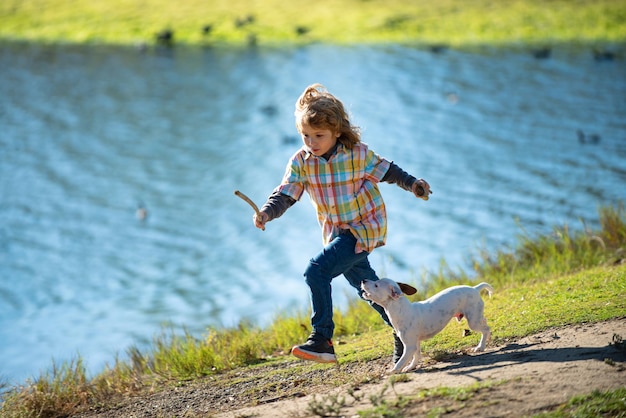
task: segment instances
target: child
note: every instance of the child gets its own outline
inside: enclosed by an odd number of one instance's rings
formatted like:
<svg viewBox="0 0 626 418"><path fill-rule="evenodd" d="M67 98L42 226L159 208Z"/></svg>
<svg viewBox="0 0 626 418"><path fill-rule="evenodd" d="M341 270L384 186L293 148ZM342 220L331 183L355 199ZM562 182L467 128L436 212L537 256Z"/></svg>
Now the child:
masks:
<svg viewBox="0 0 626 418"><path fill-rule="evenodd" d="M298 358L324 363L337 362L331 339L334 331L331 280L342 273L362 297L361 280L379 280L367 257L375 248L385 244L387 228L385 205L376 184L381 181L393 183L427 201L431 188L426 181L409 175L392 162L378 156L361 141L359 127L352 126L342 103L321 85L315 84L306 88L297 101L295 113L296 125L304 144L291 158L281 183L273 192L253 220L257 228L264 228L266 223L279 217L307 192L317 212L318 221L323 231L324 249L310 260L304 275L310 290L312 306L312 333L304 344L292 347L292 354ZM403 352L402 343L394 333L394 364ZM381 306L371 303L386 323L391 324Z"/></svg>

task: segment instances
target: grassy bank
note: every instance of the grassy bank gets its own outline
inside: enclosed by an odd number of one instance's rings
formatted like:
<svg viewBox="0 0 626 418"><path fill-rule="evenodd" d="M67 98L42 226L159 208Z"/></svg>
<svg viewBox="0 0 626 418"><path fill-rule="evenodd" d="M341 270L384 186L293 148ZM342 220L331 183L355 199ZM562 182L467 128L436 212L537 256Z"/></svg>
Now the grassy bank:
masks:
<svg viewBox="0 0 626 418"><path fill-rule="evenodd" d="M626 215L623 205L616 208L602 208L599 213L601 229L596 231L587 229L572 231L567 225L554 228L553 233L545 236L520 236L516 247L491 254L482 254L474 261L474 272L442 270L428 275L420 286L421 292L412 298L420 299L454 283L487 280L498 290L485 309L496 341L525 336L556 326L600 321L623 316L626 310ZM290 346L308 336L308 313L294 315L277 317L269 327L263 329L244 323L234 329L211 329L205 338L165 334L155 338L152 350L146 353L130 348L128 361L117 361L109 368L93 378L87 376L81 359L64 364L20 387L11 388L4 396L3 416L14 417L22 416L53 417L67 416L90 407L112 405L125 397L161 389L182 382L210 376L216 377L229 370L274 362L279 363L287 361ZM366 303L354 300L347 310L335 313L337 351L342 363L363 362L389 355L392 346L379 343L390 339L389 330ZM478 334L459 340L460 326L453 321L443 332L423 344L423 349L433 357L477 344ZM314 365L305 362L289 369L289 373L304 373ZM329 385L345 383L350 377L340 375Z"/></svg>
<svg viewBox="0 0 626 418"><path fill-rule="evenodd" d="M133 0L90 1L54 0L5 0L0 3L0 39L24 40L42 42L112 43L117 44L152 44L160 32L166 42L168 30L173 42L198 45L211 44L244 44L249 43L272 44L321 42L338 43L372 43L387 42L447 45L457 47L478 45L545 44L568 42L587 44L621 43L626 41L626 2L611 0L555 0L547 2L540 0L515 0L505 1L477 0L469 2L460 0L326 0L314 2L303 0L265 0L261 1L239 0L185 0L181 1L153 0L142 2Z"/></svg>

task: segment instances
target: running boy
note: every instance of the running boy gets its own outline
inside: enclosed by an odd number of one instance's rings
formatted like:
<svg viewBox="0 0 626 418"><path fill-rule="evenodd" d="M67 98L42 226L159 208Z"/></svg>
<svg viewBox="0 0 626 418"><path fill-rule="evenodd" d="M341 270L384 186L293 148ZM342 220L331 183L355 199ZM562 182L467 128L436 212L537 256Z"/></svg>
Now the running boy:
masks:
<svg viewBox="0 0 626 418"><path fill-rule="evenodd" d="M336 361L332 338L334 330L331 280L342 273L362 298L361 280L379 280L367 257L375 248L385 244L387 228L386 209L377 185L381 181L395 184L427 201L431 192L429 184L408 174L393 163L377 155L361 141L359 128L352 125L342 103L321 85L315 84L306 88L296 103L295 112L296 125L304 145L290 159L281 183L273 192L253 220L256 228L264 228L266 223L279 217L307 192L316 210L323 235L324 249L311 259L304 274L306 282L310 289L312 308L312 332L305 344L292 347L292 354L301 359L326 363ZM394 364L403 352L402 343L394 333ZM391 324L382 307L372 304L386 323Z"/></svg>

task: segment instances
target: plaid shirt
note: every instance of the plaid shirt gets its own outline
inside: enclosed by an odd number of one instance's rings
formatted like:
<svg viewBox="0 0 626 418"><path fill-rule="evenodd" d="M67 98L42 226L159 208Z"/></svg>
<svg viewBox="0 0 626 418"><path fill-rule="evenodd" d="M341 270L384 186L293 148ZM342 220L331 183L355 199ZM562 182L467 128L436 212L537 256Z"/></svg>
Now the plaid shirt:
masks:
<svg viewBox="0 0 626 418"><path fill-rule="evenodd" d="M365 143L358 143L351 150L338 143L337 151L327 161L310 153L303 148L294 154L287 166L286 172L280 185L274 190L299 201L304 191L308 193L315 208L322 231L325 246L343 230L349 229L357 239L355 253L364 251L371 252L375 248L385 244L387 228L387 223L385 206L377 185L382 179L390 166L390 162L371 151Z"/></svg>

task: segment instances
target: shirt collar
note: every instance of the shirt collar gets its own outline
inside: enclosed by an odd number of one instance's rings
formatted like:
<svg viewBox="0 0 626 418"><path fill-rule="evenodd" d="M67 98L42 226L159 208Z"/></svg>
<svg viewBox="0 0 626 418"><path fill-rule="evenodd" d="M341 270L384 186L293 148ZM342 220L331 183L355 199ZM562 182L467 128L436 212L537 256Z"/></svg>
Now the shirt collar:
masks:
<svg viewBox="0 0 626 418"><path fill-rule="evenodd" d="M337 141L334 147L328 152L322 156L318 157L313 154L304 147L303 148L305 152L305 157L303 158L307 159L311 157L318 158L322 158L326 160L327 161L335 154L344 151L345 147L338 141Z"/></svg>

